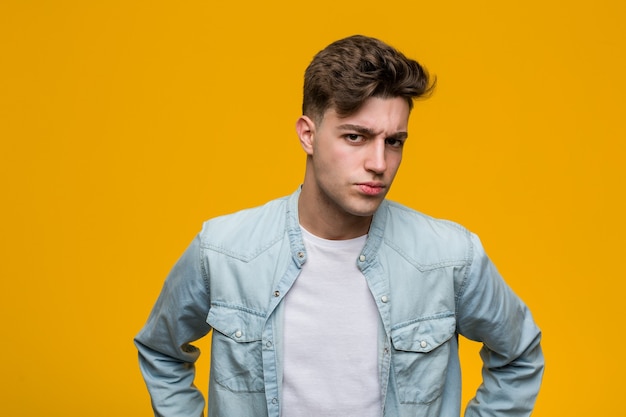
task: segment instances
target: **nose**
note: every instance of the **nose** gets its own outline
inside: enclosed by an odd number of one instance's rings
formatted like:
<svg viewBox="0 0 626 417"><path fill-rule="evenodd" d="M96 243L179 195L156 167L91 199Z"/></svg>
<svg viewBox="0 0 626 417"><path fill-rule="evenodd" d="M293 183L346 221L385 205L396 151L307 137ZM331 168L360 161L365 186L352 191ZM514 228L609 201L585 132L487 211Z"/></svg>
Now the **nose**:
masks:
<svg viewBox="0 0 626 417"><path fill-rule="evenodd" d="M384 140L374 140L369 143L369 146L366 147L366 157L364 166L366 170L372 172L376 174L382 174L386 170L387 166L385 151L385 144Z"/></svg>

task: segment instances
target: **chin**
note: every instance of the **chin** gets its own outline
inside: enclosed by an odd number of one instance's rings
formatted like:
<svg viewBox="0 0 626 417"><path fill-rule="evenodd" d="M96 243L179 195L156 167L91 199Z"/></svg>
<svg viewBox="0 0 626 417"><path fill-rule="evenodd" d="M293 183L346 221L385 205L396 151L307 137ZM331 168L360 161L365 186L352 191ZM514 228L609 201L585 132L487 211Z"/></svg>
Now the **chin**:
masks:
<svg viewBox="0 0 626 417"><path fill-rule="evenodd" d="M354 216L363 217L371 217L377 210L380 206L380 202L375 203L377 204L372 204L365 206L357 207L353 207L352 210L347 210L348 213Z"/></svg>

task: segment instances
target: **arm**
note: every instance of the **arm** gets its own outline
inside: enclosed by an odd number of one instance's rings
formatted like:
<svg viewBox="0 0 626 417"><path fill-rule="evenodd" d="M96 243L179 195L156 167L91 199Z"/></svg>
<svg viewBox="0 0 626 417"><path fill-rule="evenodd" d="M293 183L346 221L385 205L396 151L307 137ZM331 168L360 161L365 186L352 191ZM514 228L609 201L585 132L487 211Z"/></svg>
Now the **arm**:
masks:
<svg viewBox="0 0 626 417"><path fill-rule="evenodd" d="M140 368L150 394L155 415L159 417L203 416L204 400L202 395L193 384L195 373L194 364L201 352L189 343L207 334L210 328L206 322L209 306L208 280L202 262L199 238L196 238L178 261L170 273L146 324L134 340L139 353Z"/></svg>
<svg viewBox="0 0 626 417"><path fill-rule="evenodd" d="M472 340L482 342L481 357L483 361L483 381L474 398L470 401L466 410L465 417L524 417L530 415L542 380L544 360L540 344L541 333L532 318L530 311L505 283L494 266L485 253L480 241L475 235L471 235L472 255L463 286L457 300L458 307L459 333Z"/></svg>

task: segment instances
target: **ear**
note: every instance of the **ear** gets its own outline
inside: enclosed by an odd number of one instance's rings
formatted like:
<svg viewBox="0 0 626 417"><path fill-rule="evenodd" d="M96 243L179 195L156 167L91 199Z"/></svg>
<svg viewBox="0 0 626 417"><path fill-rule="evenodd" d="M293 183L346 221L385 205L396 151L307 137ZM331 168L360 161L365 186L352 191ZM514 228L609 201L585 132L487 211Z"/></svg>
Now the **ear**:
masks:
<svg viewBox="0 0 626 417"><path fill-rule="evenodd" d="M313 145L315 133L315 125L313 121L307 116L303 115L297 120L296 125L296 130L302 147L308 156L313 154Z"/></svg>

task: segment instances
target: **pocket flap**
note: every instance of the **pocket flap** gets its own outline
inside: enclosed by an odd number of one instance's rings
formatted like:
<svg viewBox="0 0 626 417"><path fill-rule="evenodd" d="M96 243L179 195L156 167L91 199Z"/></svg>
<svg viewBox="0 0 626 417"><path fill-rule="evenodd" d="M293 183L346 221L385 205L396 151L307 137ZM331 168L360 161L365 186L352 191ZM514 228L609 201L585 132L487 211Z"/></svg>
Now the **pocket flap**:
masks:
<svg viewBox="0 0 626 417"><path fill-rule="evenodd" d="M213 305L210 310L206 321L213 329L237 342L249 342L261 340L265 317L255 313L237 308L222 306L217 306Z"/></svg>
<svg viewBox="0 0 626 417"><path fill-rule="evenodd" d="M456 326L456 321L454 316L450 316L431 318L416 321L394 327L391 331L391 337L393 345L396 350L415 352L429 352L438 347L450 339L454 334Z"/></svg>

